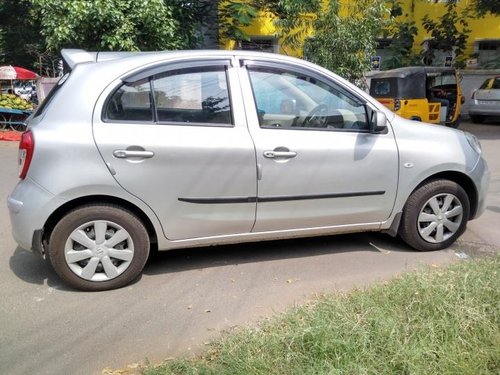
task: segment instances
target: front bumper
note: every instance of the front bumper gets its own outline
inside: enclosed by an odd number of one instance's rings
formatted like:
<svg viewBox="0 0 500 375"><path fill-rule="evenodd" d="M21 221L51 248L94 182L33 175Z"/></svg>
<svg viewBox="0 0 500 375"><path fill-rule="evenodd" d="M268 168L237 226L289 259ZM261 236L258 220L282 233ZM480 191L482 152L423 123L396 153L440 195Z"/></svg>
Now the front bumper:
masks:
<svg viewBox="0 0 500 375"><path fill-rule="evenodd" d="M470 174L476 186L477 190L477 208L472 217L470 218L473 219L477 218L486 210L486 198L488 193L490 180L490 172L488 168L487 164L484 158L480 157L476 166L471 172Z"/></svg>

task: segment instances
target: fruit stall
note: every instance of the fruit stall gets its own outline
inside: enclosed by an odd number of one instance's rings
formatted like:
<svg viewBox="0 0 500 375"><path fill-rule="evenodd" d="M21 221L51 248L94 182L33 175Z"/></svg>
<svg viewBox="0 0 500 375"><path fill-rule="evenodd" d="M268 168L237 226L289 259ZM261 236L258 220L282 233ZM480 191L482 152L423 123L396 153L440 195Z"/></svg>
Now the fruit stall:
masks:
<svg viewBox="0 0 500 375"><path fill-rule="evenodd" d="M15 94L13 81L32 81L38 79L39 76L35 73L29 70L23 68L12 66L0 66L0 88L2 89L0 95L0 131L24 131L26 128L25 120L29 117L33 110L33 104L27 100Z"/></svg>

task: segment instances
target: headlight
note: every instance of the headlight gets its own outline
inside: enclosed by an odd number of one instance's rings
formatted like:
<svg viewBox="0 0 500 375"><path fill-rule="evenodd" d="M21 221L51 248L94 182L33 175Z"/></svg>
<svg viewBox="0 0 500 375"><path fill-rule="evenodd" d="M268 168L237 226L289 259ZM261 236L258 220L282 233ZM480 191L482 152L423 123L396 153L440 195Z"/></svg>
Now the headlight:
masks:
<svg viewBox="0 0 500 375"><path fill-rule="evenodd" d="M482 148L480 142L476 136L470 133L466 132L464 133L471 147L480 155L482 154Z"/></svg>

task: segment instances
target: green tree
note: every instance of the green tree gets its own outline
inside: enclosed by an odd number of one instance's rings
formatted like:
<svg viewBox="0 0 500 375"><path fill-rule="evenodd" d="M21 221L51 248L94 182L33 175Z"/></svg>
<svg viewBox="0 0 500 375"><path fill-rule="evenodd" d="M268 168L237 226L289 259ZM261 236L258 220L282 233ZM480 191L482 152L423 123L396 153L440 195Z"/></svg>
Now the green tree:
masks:
<svg viewBox="0 0 500 375"><path fill-rule="evenodd" d="M313 14L319 13L321 6L321 0L310 0L306 1L300 0L225 0L220 4L219 19L219 24L221 36L226 39L235 40L239 46L241 41L250 40L249 35L245 32L244 28L250 25L258 17L261 12L269 12L275 17L274 24L276 28L276 37L280 38L283 45L290 46L296 49L301 43L309 29L313 26L314 20Z"/></svg>
<svg viewBox="0 0 500 375"><path fill-rule="evenodd" d="M306 1L300 0L276 0L272 1L266 0L254 0L259 8L264 11L272 13L276 18L274 22L277 32L276 36L280 38L283 45L297 48L301 46L308 32L312 31L317 14L321 13L322 0L310 0Z"/></svg>
<svg viewBox="0 0 500 375"><path fill-rule="evenodd" d="M197 39L191 26L192 19L187 14L195 8L188 6L194 2L182 1L146 0L142 1L124 0L30 0L34 11L41 24L41 31L48 49L57 51L64 47L73 47L94 50L114 50L119 51L177 49L193 47ZM189 19L189 25L181 24ZM190 35L184 34L187 29Z"/></svg>
<svg viewBox="0 0 500 375"><path fill-rule="evenodd" d="M455 67L462 68L465 66L465 61L467 57L464 53L469 34L471 30L468 27L468 21L472 13L472 8L468 7L461 12L457 11L457 6L458 0L447 0L445 13L435 21L427 15L423 17L422 21L424 29L432 35L431 46L424 54L424 63L431 64L434 58L434 51L439 50L443 51L451 55L455 55L454 63Z"/></svg>
<svg viewBox="0 0 500 375"><path fill-rule="evenodd" d="M0 55L0 63L17 65L32 69L36 69L34 58L30 51L41 49L43 42L42 38L39 33L39 25L37 21L33 16L30 4L30 0L1 0L0 5L1 33L3 55Z"/></svg>
<svg viewBox="0 0 500 375"><path fill-rule="evenodd" d="M226 0L220 5L219 14L219 31L222 38L235 41L240 48L241 46L241 42L250 40L249 36L243 29L251 24L259 16L259 10L252 2L233 0Z"/></svg>
<svg viewBox="0 0 500 375"><path fill-rule="evenodd" d="M328 9L315 21L315 36L305 41L304 52L307 59L327 68L352 82L361 86L365 85L363 78L366 71L370 70L371 64L371 57L375 55L376 39L390 20L389 11L384 0L361 0L351 3L350 15L346 18L340 15L339 0L331 0Z"/></svg>
<svg viewBox="0 0 500 375"><path fill-rule="evenodd" d="M412 51L415 37L418 32L415 22L406 19L407 14L403 18L403 9L401 4L398 0L391 2L391 11L390 16L393 21L384 31L384 36L390 36L391 42L388 48L388 57L382 61L382 69L392 69L401 67L421 64L422 56L420 53L416 53Z"/></svg>
<svg viewBox="0 0 500 375"><path fill-rule="evenodd" d="M489 12L494 15L499 15L500 13L500 1L498 0L476 0L474 5L475 9L479 15L484 15Z"/></svg>

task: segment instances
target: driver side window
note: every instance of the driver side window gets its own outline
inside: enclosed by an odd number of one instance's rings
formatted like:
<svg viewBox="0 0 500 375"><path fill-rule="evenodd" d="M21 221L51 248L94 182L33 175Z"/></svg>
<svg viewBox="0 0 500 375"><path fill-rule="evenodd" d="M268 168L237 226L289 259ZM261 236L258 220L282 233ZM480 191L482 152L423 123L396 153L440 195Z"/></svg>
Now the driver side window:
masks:
<svg viewBox="0 0 500 375"><path fill-rule="evenodd" d="M273 68L254 66L249 66L248 70L258 113L260 127L267 128L354 130L368 130L369 126L365 105L341 88L332 84L328 84L313 77L301 73Z"/></svg>

